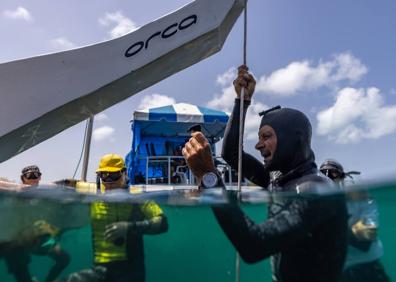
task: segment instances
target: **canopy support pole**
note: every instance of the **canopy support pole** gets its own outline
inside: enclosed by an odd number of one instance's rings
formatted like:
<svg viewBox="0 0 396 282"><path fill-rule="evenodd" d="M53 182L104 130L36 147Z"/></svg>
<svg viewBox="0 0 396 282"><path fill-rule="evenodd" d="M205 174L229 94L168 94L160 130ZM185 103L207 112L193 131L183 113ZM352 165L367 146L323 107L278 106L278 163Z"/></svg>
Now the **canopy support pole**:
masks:
<svg viewBox="0 0 396 282"><path fill-rule="evenodd" d="M83 181L87 181L87 172L89 161L90 149L92 133L94 117L92 114L87 121L88 123L88 127L86 135L85 143L84 148L84 156L82 169L81 180Z"/></svg>

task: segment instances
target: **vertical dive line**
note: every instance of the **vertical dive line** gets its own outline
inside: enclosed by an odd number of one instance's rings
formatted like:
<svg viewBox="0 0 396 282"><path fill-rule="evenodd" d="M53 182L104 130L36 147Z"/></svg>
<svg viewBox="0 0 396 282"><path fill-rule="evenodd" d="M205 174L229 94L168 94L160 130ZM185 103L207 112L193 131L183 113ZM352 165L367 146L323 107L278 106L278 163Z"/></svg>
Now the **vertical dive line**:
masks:
<svg viewBox="0 0 396 282"><path fill-rule="evenodd" d="M240 97L240 109L239 132L238 165L238 202L240 202L241 198L242 171L242 158L243 146L244 124L244 109L245 89L246 88L242 87ZM243 50L243 63L246 67L247 61L247 0L245 0L244 15L244 19ZM238 252L236 252L235 277L235 282L240 282L240 257Z"/></svg>
<svg viewBox="0 0 396 282"><path fill-rule="evenodd" d="M240 99L240 110L239 131L238 154L238 199L240 196L241 191L242 175L242 158L243 146L244 124L244 104L245 94L245 90L244 86L241 90ZM247 61L247 0L245 0L244 17L244 21L243 48L243 65L245 65L246 67Z"/></svg>

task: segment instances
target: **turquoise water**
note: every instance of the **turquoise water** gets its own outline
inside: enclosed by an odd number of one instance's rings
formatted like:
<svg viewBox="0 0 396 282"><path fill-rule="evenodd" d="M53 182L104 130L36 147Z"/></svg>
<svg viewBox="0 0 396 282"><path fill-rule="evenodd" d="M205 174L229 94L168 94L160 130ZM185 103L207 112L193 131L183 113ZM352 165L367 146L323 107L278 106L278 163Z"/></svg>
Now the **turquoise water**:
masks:
<svg viewBox="0 0 396 282"><path fill-rule="evenodd" d="M235 251L217 224L209 206L192 201L187 205L181 205L169 204L169 197L167 201L158 200L169 220L169 229L167 233L156 235L145 235L145 245L146 281L192 281L235 281ZM31 214L34 209L39 209L38 217L58 216L62 216L58 223L65 226L74 224L83 226L65 232L61 238L61 246L68 251L72 259L70 265L63 271L62 276L92 266L92 258L91 231L86 213L79 221L73 220L77 214L87 212L87 204L75 203L61 203L56 201L21 199L13 200L8 194L0 196L3 215L6 208L12 214L22 213L21 206L14 201L24 201L24 212ZM396 223L394 219L396 212L396 181L392 184L378 185L369 193L377 200L380 216L380 223L379 236L384 246L384 255L381 260L389 276L396 280L396 269L392 268L396 257L396 242L393 237L396 232ZM267 260L251 265L241 263L240 273L241 281L271 281L269 261ZM30 267L31 274L40 281L44 281L45 276L52 262L48 257L32 256ZM260 222L266 218L266 204L259 201L259 203L243 205L243 210L256 221ZM12 276L8 274L2 259L0 259L0 281L14 281ZM0 225L5 227L7 219L2 216ZM70 210L72 219L68 220L65 214ZM1 230L2 235L8 232Z"/></svg>

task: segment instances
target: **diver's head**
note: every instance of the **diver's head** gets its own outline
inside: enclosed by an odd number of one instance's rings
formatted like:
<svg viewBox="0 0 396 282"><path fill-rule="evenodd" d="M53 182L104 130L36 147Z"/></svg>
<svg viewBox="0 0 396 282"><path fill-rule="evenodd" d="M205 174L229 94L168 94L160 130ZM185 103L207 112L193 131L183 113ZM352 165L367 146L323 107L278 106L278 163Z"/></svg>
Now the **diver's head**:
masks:
<svg viewBox="0 0 396 282"><path fill-rule="evenodd" d="M41 173L39 167L35 165L31 165L22 169L21 174L21 179L22 183L28 185L35 186L39 185L39 183L41 179Z"/></svg>
<svg viewBox="0 0 396 282"><path fill-rule="evenodd" d="M343 168L341 164L335 160L331 159L326 159L320 166L320 171L325 175L334 181L338 182L343 180L346 176L346 175Z"/></svg>
<svg viewBox="0 0 396 282"><path fill-rule="evenodd" d="M127 177L126 176L126 168L125 163L122 157L116 154L107 154L101 158L99 163L99 167L96 171L97 175L100 179L106 189L110 189L123 188L126 184Z"/></svg>
<svg viewBox="0 0 396 282"><path fill-rule="evenodd" d="M307 161L314 161L314 154L311 149L311 143L312 127L307 117L301 112L297 110L288 108L282 108L278 106L261 113L262 117L259 133L259 141L256 146L256 149L259 150L264 158L266 168L270 171L280 170L283 173L286 173Z"/></svg>

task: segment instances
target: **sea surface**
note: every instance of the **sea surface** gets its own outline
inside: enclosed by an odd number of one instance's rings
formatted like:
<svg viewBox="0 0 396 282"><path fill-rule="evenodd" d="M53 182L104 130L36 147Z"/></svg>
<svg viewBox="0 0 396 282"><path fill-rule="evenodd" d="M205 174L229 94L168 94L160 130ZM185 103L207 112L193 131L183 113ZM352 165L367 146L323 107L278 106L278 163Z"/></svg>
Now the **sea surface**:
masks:
<svg viewBox="0 0 396 282"><path fill-rule="evenodd" d="M144 235L144 242L146 273L146 281L196 282L201 281L235 281L236 274L239 270L240 281L271 281L271 273L268 259L255 264L240 263L240 270L236 269L236 252L218 225L210 208L211 204L217 204L227 201L219 189L201 193L196 190L182 189L170 191L143 192L132 194L121 191L102 196L82 195L68 189L42 186L37 189L23 192L0 192L0 244L14 240L20 230L27 227L37 220L44 220L64 230L60 240L61 247L71 255L71 262L60 277L92 266L93 255L92 248L92 232L89 219L89 204L95 201L126 202L142 202L149 199L157 202L161 207L168 218L169 228L167 232L159 235ZM396 181L383 182L373 182L353 187L356 191L365 190L377 201L380 226L378 235L384 247L384 254L381 260L388 275L396 282L396 219ZM256 222L265 221L268 198L268 194L257 189L245 188L242 194L240 206ZM31 255L30 272L39 282L44 280L53 262L48 256ZM0 282L16 281L8 272L0 253Z"/></svg>

